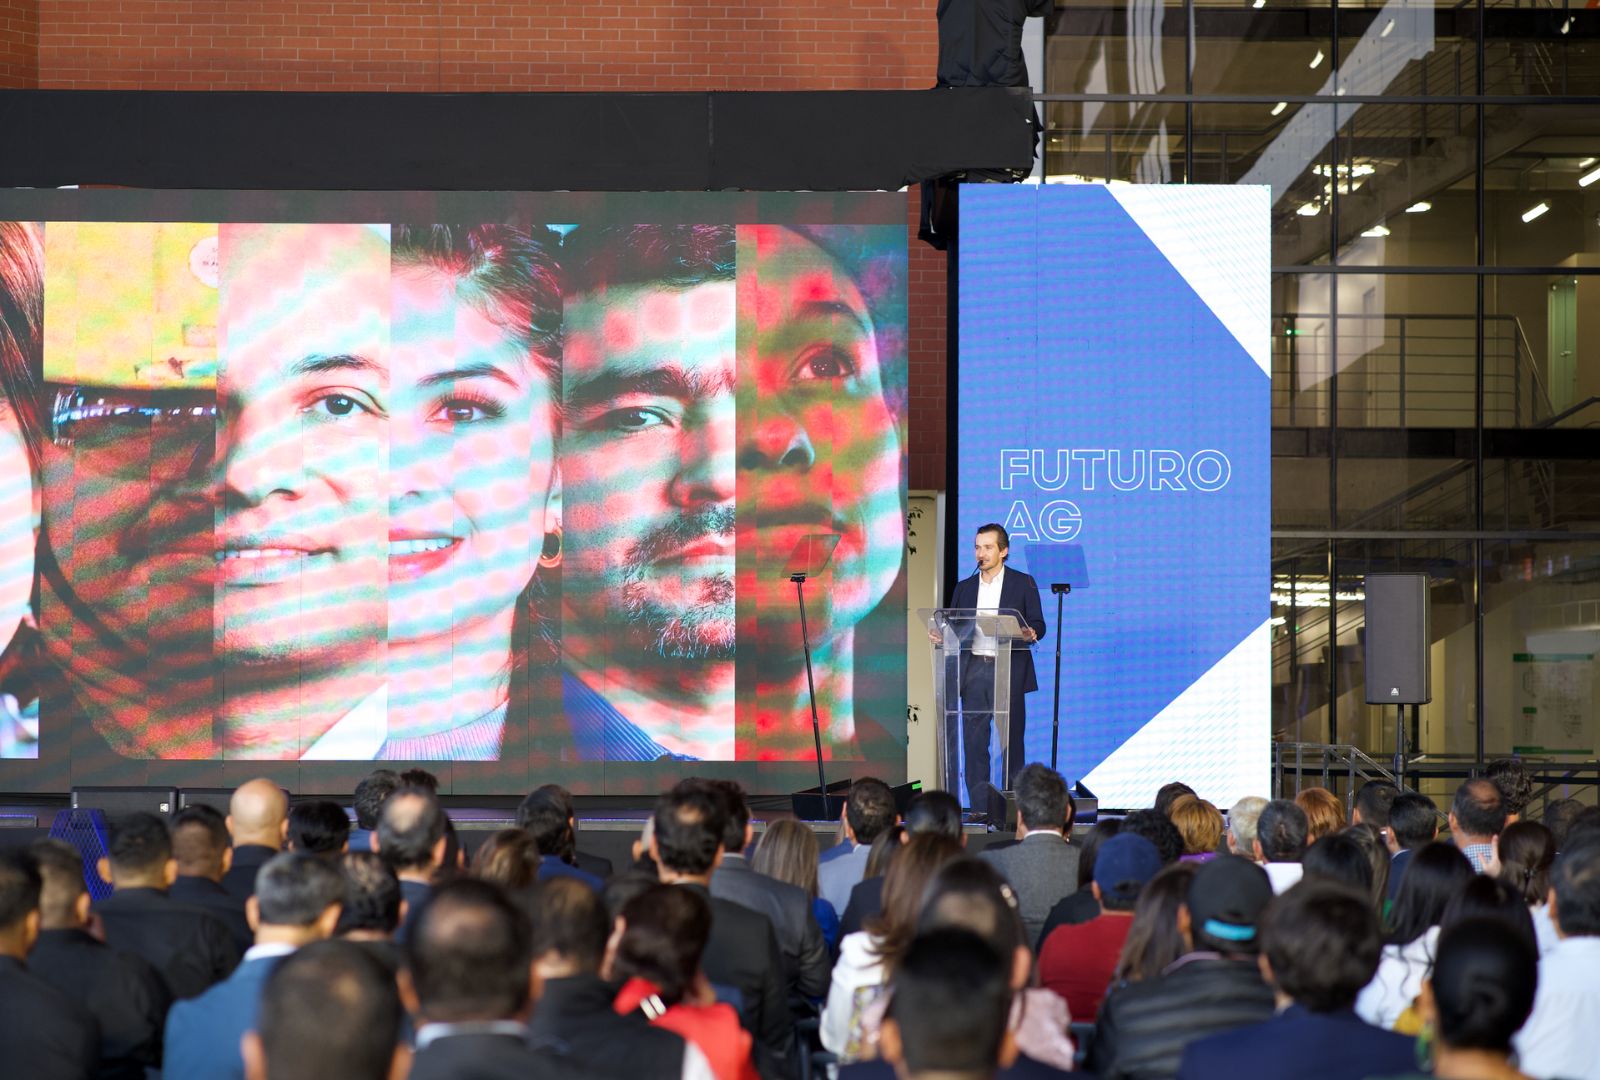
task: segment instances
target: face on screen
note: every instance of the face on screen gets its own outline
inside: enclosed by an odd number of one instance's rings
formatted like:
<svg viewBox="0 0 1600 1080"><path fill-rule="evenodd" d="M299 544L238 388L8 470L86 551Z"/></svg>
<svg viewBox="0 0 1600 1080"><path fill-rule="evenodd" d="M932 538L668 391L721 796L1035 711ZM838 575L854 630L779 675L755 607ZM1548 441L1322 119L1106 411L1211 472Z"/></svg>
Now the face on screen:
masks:
<svg viewBox="0 0 1600 1080"><path fill-rule="evenodd" d="M46 520L68 526L56 549L70 590L109 630L140 647L156 665L185 665L214 654L226 664L337 664L341 657L372 648L383 638L386 539L384 434L381 405L388 345L388 248L383 236L363 226L224 226L219 233L216 389L61 388L55 393L54 445L47 459Z"/></svg>
<svg viewBox="0 0 1600 1080"><path fill-rule="evenodd" d="M564 377L565 419L562 470L565 535L563 599L572 618L623 625L633 648L664 657L731 657L734 644L735 352L735 281L713 279L686 286L631 285L568 298L565 317Z"/></svg>
<svg viewBox="0 0 1600 1080"><path fill-rule="evenodd" d="M390 390L389 637L391 645L446 635L508 615L533 573L544 533L559 527L559 514L552 500L554 407L550 377L538 367L528 345L488 313L483 300L468 296L452 275L421 266L400 266L394 271Z"/></svg>
<svg viewBox="0 0 1600 1080"><path fill-rule="evenodd" d="M900 570L904 547L904 521L900 491L902 444L897 421L886 400L878 330L859 285L825 250L799 232L776 226L739 227L739 465L740 547L754 558L741 566L740 595L751 600L763 646L799 648L794 589L782 571L808 536L837 536L824 588L806 590L813 638L856 624L885 596Z"/></svg>
<svg viewBox="0 0 1600 1080"><path fill-rule="evenodd" d="M34 570L34 492L33 473L18 415L0 392L0 652L5 649L28 608Z"/></svg>

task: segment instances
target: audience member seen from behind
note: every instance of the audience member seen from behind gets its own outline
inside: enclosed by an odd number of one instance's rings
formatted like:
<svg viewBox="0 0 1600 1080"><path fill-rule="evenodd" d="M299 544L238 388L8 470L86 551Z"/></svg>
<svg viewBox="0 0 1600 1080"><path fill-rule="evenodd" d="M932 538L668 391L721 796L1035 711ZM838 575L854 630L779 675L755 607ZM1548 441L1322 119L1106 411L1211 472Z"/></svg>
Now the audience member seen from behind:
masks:
<svg viewBox="0 0 1600 1080"><path fill-rule="evenodd" d="M517 811L517 825L529 834L543 859L538 870L539 879L563 875L576 877L597 891L611 872L610 861L579 855L576 848L576 816L571 794L558 785L550 784L535 789L524 798Z"/></svg>
<svg viewBox="0 0 1600 1080"><path fill-rule="evenodd" d="M467 1076L577 1077L576 1070L528 1044L526 1025L530 1004L531 934L526 916L493 884L463 878L440 887L411 919L400 983L402 997L418 1024L410 1080L447 1080Z"/></svg>
<svg viewBox="0 0 1600 1080"><path fill-rule="evenodd" d="M1258 817L1256 837L1252 848L1255 860L1263 865L1276 893L1282 893L1299 881L1304 872L1300 862L1308 842L1309 826L1307 815L1297 804L1287 800L1277 799L1269 802Z"/></svg>
<svg viewBox="0 0 1600 1080"><path fill-rule="evenodd" d="M1349 839L1359 848L1368 861L1370 888L1375 908L1381 914L1385 908L1388 896L1388 881L1392 856L1385 839L1386 829L1381 830L1367 821L1350 825L1338 835Z"/></svg>
<svg viewBox="0 0 1600 1080"><path fill-rule="evenodd" d="M716 1080L755 1080L759 1076L753 1061L753 1040L730 1005L717 1002L702 970L702 958L711 933L712 912L705 896L698 891L658 885L646 890L625 904L609 943L604 970L607 980L620 985L612 1008L622 1017L637 1013L693 1044L707 1061Z"/></svg>
<svg viewBox="0 0 1600 1080"><path fill-rule="evenodd" d="M823 1046L846 1062L872 1056L877 1032L866 1027L868 1008L885 989L894 966L914 935L925 888L942 865L962 854L960 845L944 835L929 833L912 837L902 848L885 878L883 913L869 920L864 930L844 936L821 1018L820 1039Z"/></svg>
<svg viewBox="0 0 1600 1080"><path fill-rule="evenodd" d="M1441 937L1458 923L1471 920L1493 919L1507 926L1537 949L1537 937L1529 910L1521 894L1504 880L1475 874L1451 896L1440 919ZM1408 1034L1413 1032L1402 1024L1396 1024L1396 1029ZM1419 1017L1417 1031L1421 1030Z"/></svg>
<svg viewBox="0 0 1600 1080"><path fill-rule="evenodd" d="M864 879L854 887L841 917L841 938L864 929L866 923L884 910L883 894L888 866L882 860L894 858L891 840L895 830L891 829L875 841ZM936 789L918 793L907 806L900 838L902 843L912 835L937 834L965 846L961 803L952 793Z"/></svg>
<svg viewBox="0 0 1600 1080"><path fill-rule="evenodd" d="M1216 856L1221 843L1224 825L1220 811L1211 803L1193 796L1180 796L1172 805L1169 816L1183 837L1184 849L1183 860L1193 862L1208 861Z"/></svg>
<svg viewBox="0 0 1600 1080"><path fill-rule="evenodd" d="M529 1027L534 1046L560 1046L568 1059L587 1074L618 1080L692 1080L709 1068L699 1050L671 1031L651 1025L645 1015L636 1009L620 1015L612 1008L616 989L599 977L612 924L598 893L574 878L557 878L539 884L518 900L530 917L532 940L532 994L535 1004ZM749 1035L742 1036L748 1048Z"/></svg>
<svg viewBox="0 0 1600 1080"><path fill-rule="evenodd" d="M413 919L433 891L435 874L446 862L448 844L445 835L446 817L433 793L422 786L399 789L385 802L379 817L378 827L372 838L374 850L396 874L408 910L397 936L403 940Z"/></svg>
<svg viewBox="0 0 1600 1080"><path fill-rule="evenodd" d="M285 847L288 825L288 798L282 787L270 780L257 778L240 785L230 797L226 826L232 838L233 850L231 865L222 882L225 888L241 902L254 892L255 878L262 865Z"/></svg>
<svg viewBox="0 0 1600 1080"><path fill-rule="evenodd" d="M371 953L392 972L398 971L401 956L393 940L405 913L399 882L391 868L372 852L350 852L343 856L338 864L344 887L340 917L334 932L335 936L356 943Z"/></svg>
<svg viewBox="0 0 1600 1080"><path fill-rule="evenodd" d="M1412 1004L1431 965L1442 916L1450 898L1474 876L1470 866L1459 851L1447 844L1433 843L1415 852L1390 915L1379 964L1370 983L1363 988L1355 1004L1356 1013L1366 1022L1384 1028L1393 1028L1401 1013Z"/></svg>
<svg viewBox="0 0 1600 1080"><path fill-rule="evenodd" d="M1372 863L1367 850L1358 842L1342 831L1325 835L1310 845L1302 857L1303 877L1314 876L1344 884L1372 898L1373 892L1373 874ZM1374 911L1379 910L1375 902Z"/></svg>
<svg viewBox="0 0 1600 1080"><path fill-rule="evenodd" d="M1496 920L1470 920L1448 928L1440 937L1435 965L1420 994L1419 1011L1431 1036L1426 1045L1431 1053L1430 1074L1436 1080L1527 1080L1512 1062L1512 1040L1528 1018L1535 999L1537 960L1533 947L1520 934Z"/></svg>
<svg viewBox="0 0 1600 1080"><path fill-rule="evenodd" d="M1345 827L1346 817L1342 801L1328 789L1321 787L1310 787L1301 790L1295 797L1294 801L1306 814L1308 826L1307 837L1308 845Z"/></svg>
<svg viewBox="0 0 1600 1080"><path fill-rule="evenodd" d="M1539 960L1536 994L1532 1014L1515 1040L1521 1069L1532 1077L1595 1080L1600 1077L1600 1054L1596 1048L1600 1026L1600 946L1600 843L1574 843L1558 857L1551 876L1550 913L1561 940Z"/></svg>
<svg viewBox="0 0 1600 1080"><path fill-rule="evenodd" d="M331 941L309 944L284 960L272 973L263 989L256 1027L245 1035L242 1050L247 1080L403 1080L410 1068L410 1049L401 1044L402 1010L393 974L367 952L350 942Z"/></svg>
<svg viewBox="0 0 1600 1080"><path fill-rule="evenodd" d="M1564 849L1568 833L1573 821L1586 807L1576 799L1566 798L1551 800L1545 807L1542 822L1551 832L1554 838L1555 846L1558 853Z"/></svg>
<svg viewBox="0 0 1600 1080"><path fill-rule="evenodd" d="M1166 815L1155 810L1140 810L1129 814L1123 819L1121 833L1142 836L1156 847L1162 865L1167 865L1179 860L1185 849L1182 834Z"/></svg>
<svg viewBox="0 0 1600 1080"><path fill-rule="evenodd" d="M1163 868L1141 891L1135 905L1132 920L1113 975L1112 987L1155 977L1187 950L1179 925L1179 913L1184 906L1190 885L1199 864L1181 861Z"/></svg>
<svg viewBox="0 0 1600 1080"><path fill-rule="evenodd" d="M193 997L228 976L239 963L240 950L223 922L208 913L173 900L168 892L177 874L166 819L143 811L116 817L109 823L108 856L99 860L99 873L113 883L114 893L93 905L109 946L137 954L151 964L161 976L172 999Z"/></svg>
<svg viewBox="0 0 1600 1080"><path fill-rule="evenodd" d="M1522 819L1533 793L1533 781L1525 763L1519 758L1502 758L1489 762L1484 775L1497 787L1506 813L1506 825L1512 824Z"/></svg>
<svg viewBox="0 0 1600 1080"><path fill-rule="evenodd" d="M1079 856L1078 847L1070 842L1073 806L1067 783L1057 771L1038 763L1029 764L1017 773L1014 782L1018 813L1017 841L1013 844L988 846L978 856L995 867L1015 891L1030 946L1037 947L1049 912L1075 888Z"/></svg>
<svg viewBox="0 0 1600 1080"><path fill-rule="evenodd" d="M1039 971L1041 983L1066 999L1075 1021L1092 1022L1113 976L1132 923L1132 916L1141 890L1163 867L1156 847L1142 836L1132 835L1124 828L1123 832L1102 844L1095 860L1093 891L1103 910L1100 916L1086 923L1062 926L1049 933L1039 952Z"/></svg>
<svg viewBox="0 0 1600 1080"><path fill-rule="evenodd" d="M1372 780L1364 783L1356 792L1351 811L1350 825L1367 825L1382 833L1389 825L1390 810L1399 790L1392 782L1381 780Z"/></svg>
<svg viewBox="0 0 1600 1080"><path fill-rule="evenodd" d="M1029 947L1014 891L992 867L972 857L959 857L941 866L926 891L916 931L918 937L943 929L963 929L979 935L1000 956L1010 959L1010 980L1013 999L1009 1025L1020 1052L1012 1070L1051 1068L1071 1071L1076 1051L1068 1031L1072 1016L1065 1000L1051 990L1032 985L1033 953Z"/></svg>
<svg viewBox="0 0 1600 1080"><path fill-rule="evenodd" d="M1507 810L1499 789L1493 781L1483 778L1465 780L1457 789L1448 818L1452 842L1467 856L1475 873L1489 872L1494 856L1494 842L1507 823Z"/></svg>
<svg viewBox="0 0 1600 1080"><path fill-rule="evenodd" d="M1439 815L1431 799L1416 793L1402 793L1396 797L1391 807L1390 826L1388 841L1392 856L1389 875L1388 896L1392 900L1397 898L1401 882L1414 852L1437 839L1439 830Z"/></svg>
<svg viewBox="0 0 1600 1080"><path fill-rule="evenodd" d="M231 840L224 815L206 804L194 804L185 808L174 817L171 832L173 853L177 868L177 875L168 891L173 900L202 909L215 916L227 926L241 954L253 944L253 934L245 915L245 899L230 893L222 883L232 864Z"/></svg>
<svg viewBox="0 0 1600 1080"><path fill-rule="evenodd" d="M1501 833L1498 841L1499 867L1498 877L1518 891L1530 909L1541 956L1551 950L1558 940L1547 903L1550 886L1550 876L1556 857L1555 836L1547 827L1537 822L1520 820L1508 825Z"/></svg>
<svg viewBox="0 0 1600 1080"><path fill-rule="evenodd" d="M897 822L898 814L892 790L882 780L868 777L853 782L843 813L844 839L822 858L818 876L820 894L842 917L852 889L864 878L867 858L874 841Z"/></svg>
<svg viewBox="0 0 1600 1080"><path fill-rule="evenodd" d="M299 853L282 853L263 866L257 878L255 895L248 901L247 914L256 933L256 941L235 973L197 998L175 1004L166 1020L163 1080L242 1080L244 1067L240 1048L242 1036L255 1026L262 990L268 977L284 957L307 944L330 937L338 921L344 886L338 871L326 860Z"/></svg>
<svg viewBox="0 0 1600 1080"><path fill-rule="evenodd" d="M371 837L376 828L383 803L401 786L400 775L393 770L381 767L370 773L357 784L353 794L353 806L356 816L356 825L349 833L349 851L354 852L371 852Z"/></svg>
<svg viewBox="0 0 1600 1080"><path fill-rule="evenodd" d="M839 913L818 894L819 847L814 830L800 821L790 818L782 818L769 822L751 858L751 864L756 872L800 888L810 899L812 912L830 952L836 948L838 943Z"/></svg>
<svg viewBox="0 0 1600 1080"><path fill-rule="evenodd" d="M350 824L346 813L337 803L326 800L313 800L296 803L291 806L288 817L287 850L313 855L334 862L349 849Z"/></svg>
<svg viewBox="0 0 1600 1080"><path fill-rule="evenodd" d="M1113 988L1102 1005L1084 1061L1086 1069L1106 1080L1157 1080L1175 1075L1184 1046L1196 1039L1266 1020L1274 1014L1274 993L1262 979L1258 962L1257 922L1273 894L1265 873L1257 865L1236 856L1223 856L1196 871L1175 921L1184 943L1183 955L1150 977Z"/></svg>
<svg viewBox="0 0 1600 1080"><path fill-rule="evenodd" d="M471 871L473 877L493 883L514 894L531 887L537 882L542 856L533 837L522 828L509 828L496 831L480 845L472 860Z"/></svg>
<svg viewBox="0 0 1600 1080"><path fill-rule="evenodd" d="M1100 906L1093 893L1092 884L1094 867L1100 845L1120 832L1122 820L1113 818L1100 818L1089 830L1078 846L1079 856L1076 879L1076 890L1065 897L1052 908L1041 931L1037 947L1041 947L1051 932L1060 926L1086 923L1100 914Z"/></svg>
<svg viewBox="0 0 1600 1080"><path fill-rule="evenodd" d="M46 839L35 842L30 849L38 863L42 886L39 904L39 935L27 959L28 970L89 1011L99 1031L99 1062L94 1075L103 1080L143 1080L146 1070L159 1067L163 1026L169 1002L167 992L158 974L145 960L133 954L112 949L91 933L89 896L84 881L81 854L61 840Z"/></svg>
<svg viewBox="0 0 1600 1080"><path fill-rule="evenodd" d="M1259 924L1264 973L1285 1008L1264 1022L1192 1042L1184 1050L1178 1072L1179 1080L1237 1080L1241 1075L1261 1080L1359 1080L1409 1071L1415 1067L1414 1040L1365 1024L1351 1010L1357 995L1375 973L1380 954L1379 924L1367 897L1332 882L1305 881L1276 897L1267 907Z"/></svg>
<svg viewBox="0 0 1600 1080"><path fill-rule="evenodd" d="M888 1013L883 1022L882 1053L901 1080L987 1080L1016 1060L1016 1045L1008 1027L1012 994L1007 961L976 935L960 930L938 930L913 940L896 971Z"/></svg>
<svg viewBox="0 0 1600 1080"><path fill-rule="evenodd" d="M1171 808L1177 800L1185 796L1192 797L1197 797L1197 793L1186 783L1174 781L1163 785L1158 791L1153 807L1154 811L1162 816L1170 816Z"/></svg>
<svg viewBox="0 0 1600 1080"><path fill-rule="evenodd" d="M1255 855L1255 842L1259 817L1269 800L1258 796L1248 796L1235 803L1228 813L1227 843L1230 853L1254 861L1258 861Z"/></svg>
<svg viewBox="0 0 1600 1080"><path fill-rule="evenodd" d="M41 1080L81 1080L94 1075L100 1056L100 1036L94 1017L80 1004L28 969L27 958L39 934L41 881L37 860L28 850L0 849L0 1003L0 1057L8 1076Z"/></svg>

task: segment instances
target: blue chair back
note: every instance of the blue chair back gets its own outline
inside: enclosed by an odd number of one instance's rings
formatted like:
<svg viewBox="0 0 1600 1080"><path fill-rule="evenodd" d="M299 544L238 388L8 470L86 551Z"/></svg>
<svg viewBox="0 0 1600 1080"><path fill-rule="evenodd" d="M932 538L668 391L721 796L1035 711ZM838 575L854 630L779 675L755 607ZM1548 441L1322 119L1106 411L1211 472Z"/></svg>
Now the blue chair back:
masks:
<svg viewBox="0 0 1600 1080"><path fill-rule="evenodd" d="M51 838L64 841L78 851L83 863L84 881L92 901L96 902L112 895L112 885L99 876L98 861L108 855L108 833L105 813L98 809L74 808L61 810L55 815L50 830Z"/></svg>

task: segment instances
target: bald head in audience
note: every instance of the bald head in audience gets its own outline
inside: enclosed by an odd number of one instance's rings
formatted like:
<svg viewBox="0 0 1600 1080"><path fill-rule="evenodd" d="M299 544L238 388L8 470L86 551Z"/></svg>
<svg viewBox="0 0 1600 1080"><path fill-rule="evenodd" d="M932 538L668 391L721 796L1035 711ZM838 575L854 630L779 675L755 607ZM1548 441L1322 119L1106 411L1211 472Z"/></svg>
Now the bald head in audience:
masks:
<svg viewBox="0 0 1600 1080"><path fill-rule="evenodd" d="M272 781L258 778L241 785L231 796L226 822L235 846L251 844L282 850L287 832L288 802L282 787Z"/></svg>

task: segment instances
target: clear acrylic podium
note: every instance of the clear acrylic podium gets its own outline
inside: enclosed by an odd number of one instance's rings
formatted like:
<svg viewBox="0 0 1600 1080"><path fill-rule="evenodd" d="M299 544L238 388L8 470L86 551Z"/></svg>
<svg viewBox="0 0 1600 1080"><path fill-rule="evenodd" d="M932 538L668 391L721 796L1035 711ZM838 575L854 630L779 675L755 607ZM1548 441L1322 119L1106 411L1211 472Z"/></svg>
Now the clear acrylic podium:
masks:
<svg viewBox="0 0 1600 1080"><path fill-rule="evenodd" d="M1027 646L1020 613L1013 609L940 608L918 610L932 641L938 756L937 786L956 795L968 809L988 815L997 825L1003 821L1005 802L1003 792L1009 788L1009 750L1011 686L1011 649Z"/></svg>

